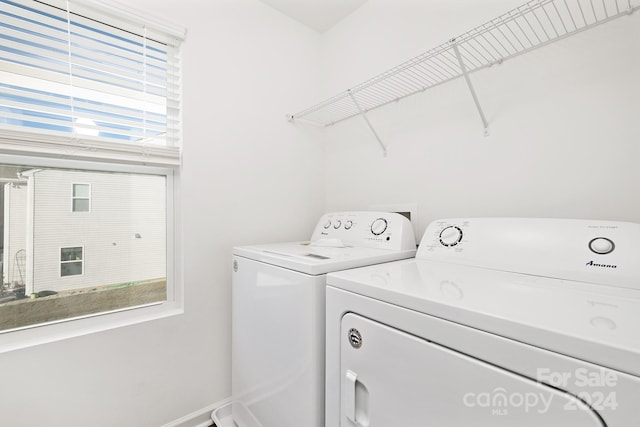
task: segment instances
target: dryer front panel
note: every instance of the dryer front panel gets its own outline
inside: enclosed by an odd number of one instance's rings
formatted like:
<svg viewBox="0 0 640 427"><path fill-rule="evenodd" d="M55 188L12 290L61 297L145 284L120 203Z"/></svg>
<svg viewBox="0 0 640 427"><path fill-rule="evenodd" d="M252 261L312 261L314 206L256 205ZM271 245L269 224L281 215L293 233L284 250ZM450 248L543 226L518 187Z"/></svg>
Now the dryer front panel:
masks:
<svg viewBox="0 0 640 427"><path fill-rule="evenodd" d="M340 362L341 368L340 427L387 427L391 426L414 427L436 426L457 427L601 427L606 426L592 409L571 395L490 364L349 312L341 320Z"/></svg>

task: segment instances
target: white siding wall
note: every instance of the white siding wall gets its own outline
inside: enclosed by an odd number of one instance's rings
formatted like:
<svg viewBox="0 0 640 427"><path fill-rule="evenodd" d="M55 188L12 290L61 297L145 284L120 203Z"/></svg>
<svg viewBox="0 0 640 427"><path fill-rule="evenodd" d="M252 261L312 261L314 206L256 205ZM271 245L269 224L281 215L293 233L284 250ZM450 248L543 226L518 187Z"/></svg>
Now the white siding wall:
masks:
<svg viewBox="0 0 640 427"><path fill-rule="evenodd" d="M57 291L165 277L166 265L165 247L166 231L165 177L153 176L61 170L44 170L36 173L33 178L35 199L34 206L34 252L33 257L34 279L34 291L49 290ZM84 246L84 274L60 277L60 248ZM72 183L91 184L91 212L72 212ZM135 238L136 233L142 238Z"/></svg>
<svg viewBox="0 0 640 427"><path fill-rule="evenodd" d="M16 253L21 250L26 250L27 187L26 185L15 186L11 184L4 184L4 191L5 210L4 221L4 238L3 267L4 281L7 283L19 282L24 284L26 280L26 272L23 266L22 277L16 265Z"/></svg>

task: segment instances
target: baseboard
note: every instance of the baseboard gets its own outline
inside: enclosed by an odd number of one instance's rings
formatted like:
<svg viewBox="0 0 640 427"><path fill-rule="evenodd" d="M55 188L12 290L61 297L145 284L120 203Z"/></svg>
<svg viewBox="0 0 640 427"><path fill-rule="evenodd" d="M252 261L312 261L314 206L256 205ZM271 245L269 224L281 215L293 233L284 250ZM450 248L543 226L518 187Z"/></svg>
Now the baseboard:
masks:
<svg viewBox="0 0 640 427"><path fill-rule="evenodd" d="M164 425L161 427L208 427L212 425L211 412L215 409L229 403L232 399L228 398L202 408Z"/></svg>

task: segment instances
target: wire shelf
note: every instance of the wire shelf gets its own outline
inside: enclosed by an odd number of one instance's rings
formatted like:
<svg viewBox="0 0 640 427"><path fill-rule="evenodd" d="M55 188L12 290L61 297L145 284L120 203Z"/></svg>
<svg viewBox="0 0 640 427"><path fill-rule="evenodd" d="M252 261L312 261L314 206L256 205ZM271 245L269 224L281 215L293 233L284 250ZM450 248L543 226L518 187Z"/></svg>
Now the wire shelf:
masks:
<svg viewBox="0 0 640 427"><path fill-rule="evenodd" d="M306 121L316 125L329 126L375 109L476 71L493 65L614 19L631 13L640 7L640 0L533 0L399 65L350 89L300 112L289 116L290 120Z"/></svg>

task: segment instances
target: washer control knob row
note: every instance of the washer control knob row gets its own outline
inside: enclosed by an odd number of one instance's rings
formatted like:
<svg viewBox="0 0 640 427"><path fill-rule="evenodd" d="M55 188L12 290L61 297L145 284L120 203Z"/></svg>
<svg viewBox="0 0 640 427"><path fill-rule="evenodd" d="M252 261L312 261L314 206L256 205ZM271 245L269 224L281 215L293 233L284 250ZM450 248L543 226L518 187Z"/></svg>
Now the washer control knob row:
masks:
<svg viewBox="0 0 640 427"><path fill-rule="evenodd" d="M371 226L371 230L372 234L377 235L375 236L380 235L386 231L388 227L388 223L386 219L382 218L375 219Z"/></svg>
<svg viewBox="0 0 640 427"><path fill-rule="evenodd" d="M598 237L593 239L589 243L589 249L593 252L597 254L601 254L602 255L610 253L614 250L615 246L614 242L607 238L602 237Z"/></svg>
<svg viewBox="0 0 640 427"><path fill-rule="evenodd" d="M354 224L352 220L347 220L344 224L344 229L348 230L352 228ZM338 219L337 221L336 219L334 224L333 222L333 228L335 229L339 229L342 225L342 220ZM323 226L324 229L328 229L332 226L332 222L331 220L327 220L327 221Z"/></svg>
<svg viewBox="0 0 640 427"><path fill-rule="evenodd" d="M455 246L462 240L463 234L462 230L456 226L448 226L443 229L440 233L439 238L440 243L444 246L449 247Z"/></svg>

